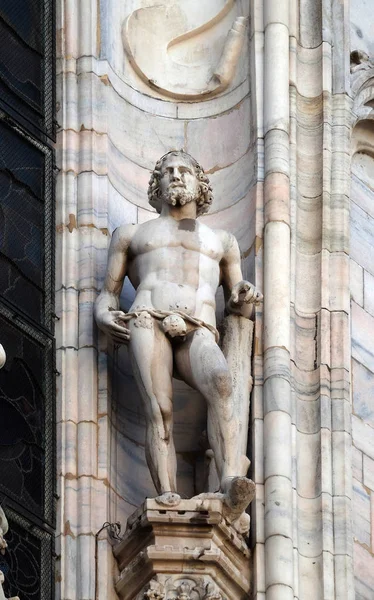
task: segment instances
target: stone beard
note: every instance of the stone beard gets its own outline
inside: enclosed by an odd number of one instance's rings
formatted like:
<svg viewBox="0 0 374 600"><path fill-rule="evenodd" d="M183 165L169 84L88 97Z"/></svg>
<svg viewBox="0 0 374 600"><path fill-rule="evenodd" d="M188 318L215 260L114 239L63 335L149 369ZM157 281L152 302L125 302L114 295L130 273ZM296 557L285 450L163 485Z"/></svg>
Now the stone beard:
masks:
<svg viewBox="0 0 374 600"><path fill-rule="evenodd" d="M170 185L167 191L164 195L163 198L166 202L172 206L180 205L182 206L197 199L195 195L191 192L188 192L185 188L185 186L170 184Z"/></svg>
<svg viewBox="0 0 374 600"><path fill-rule="evenodd" d="M249 411L249 391L244 406L238 403L228 363L218 343L215 310L215 297L219 284L223 284L227 313L248 319L253 314L253 304L261 300L261 296L250 282L242 280L239 246L233 235L221 230L214 231L196 219L207 212L212 202L212 193L208 178L199 164L185 152L172 151L158 160L150 180L148 194L150 204L160 213L159 218L137 225L124 225L114 232L110 248L106 280L95 307L95 317L100 328L117 344L128 344L134 374L143 402L146 421L146 459L158 494L157 503L175 507L180 501L176 480L177 463L173 435L173 407L172 388L173 368L182 380L202 394L208 406L208 437L214 462L220 481L220 491L210 495L223 500L230 522L237 522L238 531L248 530L249 517L243 512L254 495L254 483L246 477L249 461L245 454L247 426L243 427L242 414ZM135 299L127 315L120 310L119 299L125 276L128 276L136 291ZM240 348L235 342L235 352L248 354L248 337Z"/></svg>

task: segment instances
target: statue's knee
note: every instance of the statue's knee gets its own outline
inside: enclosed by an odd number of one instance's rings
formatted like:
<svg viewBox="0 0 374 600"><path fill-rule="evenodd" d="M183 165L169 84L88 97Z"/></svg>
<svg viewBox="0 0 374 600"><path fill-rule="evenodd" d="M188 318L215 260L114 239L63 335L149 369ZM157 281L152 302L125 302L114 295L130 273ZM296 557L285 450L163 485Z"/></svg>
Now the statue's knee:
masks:
<svg viewBox="0 0 374 600"><path fill-rule="evenodd" d="M215 389L220 397L227 397L231 395L232 391L232 382L230 373L224 369L215 369L212 374L212 382Z"/></svg>
<svg viewBox="0 0 374 600"><path fill-rule="evenodd" d="M147 419L147 426L153 428L160 430L164 429L165 427L170 428L172 421L173 414L172 407L172 402L170 398L162 395L156 395L158 396L149 397L149 410L146 411Z"/></svg>
<svg viewBox="0 0 374 600"><path fill-rule="evenodd" d="M172 403L170 398L166 397L158 398L159 410L159 427L163 430L165 439L169 439L172 427L173 417Z"/></svg>
<svg viewBox="0 0 374 600"><path fill-rule="evenodd" d="M161 411L161 416L164 426L170 427L172 423L173 414L171 408L162 408Z"/></svg>

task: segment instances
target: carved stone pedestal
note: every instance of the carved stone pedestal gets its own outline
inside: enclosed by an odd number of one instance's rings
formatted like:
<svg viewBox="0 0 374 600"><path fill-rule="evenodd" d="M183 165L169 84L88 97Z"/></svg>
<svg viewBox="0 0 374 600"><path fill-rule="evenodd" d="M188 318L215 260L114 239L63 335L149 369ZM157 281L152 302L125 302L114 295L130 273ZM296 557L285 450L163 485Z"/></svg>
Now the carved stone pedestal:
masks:
<svg viewBox="0 0 374 600"><path fill-rule="evenodd" d="M116 585L116 590L121 600L240 600L249 597L251 579L250 552L242 537L224 520L221 499L197 499L183 500L175 507L162 506L152 499L148 499L128 520L127 530L123 539L114 550L121 574Z"/></svg>

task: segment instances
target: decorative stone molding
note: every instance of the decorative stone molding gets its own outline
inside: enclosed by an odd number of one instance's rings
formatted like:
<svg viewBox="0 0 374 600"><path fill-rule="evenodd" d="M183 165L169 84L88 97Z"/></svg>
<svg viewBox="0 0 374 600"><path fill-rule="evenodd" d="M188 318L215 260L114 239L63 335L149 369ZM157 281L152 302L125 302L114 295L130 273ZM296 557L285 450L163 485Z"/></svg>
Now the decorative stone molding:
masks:
<svg viewBox="0 0 374 600"><path fill-rule="evenodd" d="M223 502L218 499L196 499L182 500L178 506L173 508L161 507L154 499L148 499L128 520L127 530L123 539L114 550L120 572L116 587L117 595L123 600L235 600L247 598L251 588L251 563L250 552L243 538L223 517Z"/></svg>
<svg viewBox="0 0 374 600"><path fill-rule="evenodd" d="M145 592L139 595L139 600L171 600L223 600L223 597L218 588L210 577L187 577L157 576L150 581Z"/></svg>

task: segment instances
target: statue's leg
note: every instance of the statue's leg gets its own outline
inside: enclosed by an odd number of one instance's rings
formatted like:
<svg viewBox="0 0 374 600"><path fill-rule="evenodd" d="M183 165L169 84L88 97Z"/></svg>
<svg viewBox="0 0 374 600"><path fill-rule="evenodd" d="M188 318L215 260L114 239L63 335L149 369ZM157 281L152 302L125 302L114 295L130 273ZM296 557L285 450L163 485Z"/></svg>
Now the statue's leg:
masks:
<svg viewBox="0 0 374 600"><path fill-rule="evenodd" d="M137 319L132 319L129 323L131 339L129 349L134 375L143 400L146 422L146 440L145 449L147 462L155 486L159 495L176 491L176 456L172 433L172 375L173 361L172 348L169 341L161 330L159 322L153 319L149 314L142 313ZM169 495L169 500L173 500L173 495Z"/></svg>
<svg viewBox="0 0 374 600"><path fill-rule="evenodd" d="M211 332L201 328L188 336L187 340L176 347L175 354L175 361L180 376L190 385L201 393L207 401L208 413L208 434L209 442L214 453L217 469L221 482L221 489L226 480L233 477L246 475L248 462L241 454L238 442L240 425L240 415L235 414L233 410L231 377L225 357L217 344Z"/></svg>

